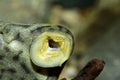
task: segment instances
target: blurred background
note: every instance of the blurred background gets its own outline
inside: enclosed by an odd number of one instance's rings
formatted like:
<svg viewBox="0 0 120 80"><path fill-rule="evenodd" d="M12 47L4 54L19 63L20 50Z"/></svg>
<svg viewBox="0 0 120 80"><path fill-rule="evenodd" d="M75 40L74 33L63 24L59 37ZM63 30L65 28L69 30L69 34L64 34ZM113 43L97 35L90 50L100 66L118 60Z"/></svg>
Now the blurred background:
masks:
<svg viewBox="0 0 120 80"><path fill-rule="evenodd" d="M13 23L31 24L36 23L45 24L43 23L58 24L64 25L73 33L75 40L75 46L74 51L70 59L65 66L59 78L59 79L65 77L69 80L70 79L74 77L78 73L81 68L83 68L88 61L94 58L102 59L105 60L106 64L104 69L101 74L100 74L96 80L120 80L120 0L0 0L0 21L3 21Z"/></svg>

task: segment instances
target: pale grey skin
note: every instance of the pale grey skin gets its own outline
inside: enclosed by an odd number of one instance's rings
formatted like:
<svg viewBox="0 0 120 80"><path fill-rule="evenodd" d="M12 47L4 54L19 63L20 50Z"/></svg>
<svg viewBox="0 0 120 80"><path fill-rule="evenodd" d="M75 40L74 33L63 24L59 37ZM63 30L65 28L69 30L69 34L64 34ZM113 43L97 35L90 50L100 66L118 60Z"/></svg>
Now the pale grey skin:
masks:
<svg viewBox="0 0 120 80"><path fill-rule="evenodd" d="M63 26L55 25L43 24L42 25L38 24L29 25L13 24L6 23L2 22L0 22L0 80L56 80L60 71L62 68L63 67L54 69L52 68L50 69L46 69L37 67L32 63L29 55L30 51L31 44L34 39L43 32L48 31L60 31L66 34L73 35L67 29L62 27ZM16 44L14 45L18 45L16 47L12 47L11 49L11 44L15 42ZM53 70L57 70L55 72L55 74ZM50 72L51 71L53 72Z"/></svg>

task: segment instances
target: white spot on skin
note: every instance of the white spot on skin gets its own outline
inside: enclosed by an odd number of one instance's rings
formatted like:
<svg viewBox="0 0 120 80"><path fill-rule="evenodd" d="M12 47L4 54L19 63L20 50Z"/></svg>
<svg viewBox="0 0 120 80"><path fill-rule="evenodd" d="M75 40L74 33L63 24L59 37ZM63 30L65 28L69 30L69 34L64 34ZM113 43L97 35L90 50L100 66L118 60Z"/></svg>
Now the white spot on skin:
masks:
<svg viewBox="0 0 120 80"><path fill-rule="evenodd" d="M6 44L3 39L3 37L0 33L0 47L4 47Z"/></svg>
<svg viewBox="0 0 120 80"><path fill-rule="evenodd" d="M22 48L23 47L21 42L20 42L16 40L15 40L11 42L10 42L8 46L9 47L11 51L20 51Z"/></svg>

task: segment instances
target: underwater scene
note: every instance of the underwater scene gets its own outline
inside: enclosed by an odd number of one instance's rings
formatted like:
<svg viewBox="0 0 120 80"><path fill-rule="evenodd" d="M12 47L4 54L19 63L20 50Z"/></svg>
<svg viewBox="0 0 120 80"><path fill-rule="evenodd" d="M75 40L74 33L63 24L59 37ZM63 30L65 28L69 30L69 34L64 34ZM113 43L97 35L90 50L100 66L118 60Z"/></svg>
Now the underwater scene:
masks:
<svg viewBox="0 0 120 80"><path fill-rule="evenodd" d="M0 0L0 80L120 80L120 0Z"/></svg>

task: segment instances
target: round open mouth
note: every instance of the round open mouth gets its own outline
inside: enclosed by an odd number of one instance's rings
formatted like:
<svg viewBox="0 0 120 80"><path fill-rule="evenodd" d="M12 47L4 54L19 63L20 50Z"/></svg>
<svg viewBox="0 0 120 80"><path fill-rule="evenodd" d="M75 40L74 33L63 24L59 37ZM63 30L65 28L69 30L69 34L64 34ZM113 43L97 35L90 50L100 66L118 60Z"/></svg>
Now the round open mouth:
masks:
<svg viewBox="0 0 120 80"><path fill-rule="evenodd" d="M59 42L55 42L54 40L50 39L48 39L49 47L54 49L55 48L60 48L60 46Z"/></svg>
<svg viewBox="0 0 120 80"><path fill-rule="evenodd" d="M55 32L45 32L43 33L36 38L33 42L31 47L30 54L32 62L38 66L43 67L52 67L61 66L69 57L71 53L72 47L72 37L69 35L61 33Z"/></svg>

